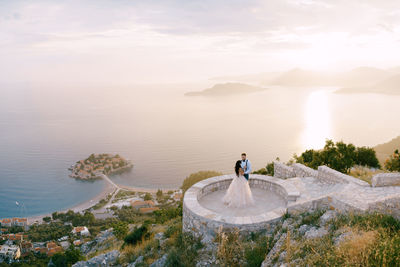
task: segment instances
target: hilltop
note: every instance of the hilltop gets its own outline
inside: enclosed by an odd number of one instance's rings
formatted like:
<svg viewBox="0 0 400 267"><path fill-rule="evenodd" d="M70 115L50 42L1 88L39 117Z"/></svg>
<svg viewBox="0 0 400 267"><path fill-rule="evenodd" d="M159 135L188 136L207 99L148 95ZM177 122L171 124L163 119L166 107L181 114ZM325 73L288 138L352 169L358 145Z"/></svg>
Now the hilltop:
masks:
<svg viewBox="0 0 400 267"><path fill-rule="evenodd" d="M314 71L298 68L294 68L288 71L274 72L267 72L243 75L222 76L211 78L211 80L220 81L245 82L267 86L271 85L280 86L299 87L328 86L342 87L336 92L343 93L356 93L371 92L390 94L399 94L400 92L398 85L400 80L400 67L396 67L387 69L383 69L365 66L361 66L348 71L333 72L323 71Z"/></svg>
<svg viewBox="0 0 400 267"><path fill-rule="evenodd" d="M374 149L376 152L377 157L381 164L382 166L385 161L396 149L400 149L400 136L397 137L388 142L381 144L375 146Z"/></svg>
<svg viewBox="0 0 400 267"><path fill-rule="evenodd" d="M266 90L266 88L254 86L242 83L224 83L222 84L217 84L210 88L208 88L204 90L196 92L191 92L185 93L185 96L225 96L229 95L246 94L261 91Z"/></svg>
<svg viewBox="0 0 400 267"><path fill-rule="evenodd" d="M400 74L397 74L381 81L371 86L359 87L355 87L343 88L335 92L338 93L376 93L394 95L399 95L400 93Z"/></svg>

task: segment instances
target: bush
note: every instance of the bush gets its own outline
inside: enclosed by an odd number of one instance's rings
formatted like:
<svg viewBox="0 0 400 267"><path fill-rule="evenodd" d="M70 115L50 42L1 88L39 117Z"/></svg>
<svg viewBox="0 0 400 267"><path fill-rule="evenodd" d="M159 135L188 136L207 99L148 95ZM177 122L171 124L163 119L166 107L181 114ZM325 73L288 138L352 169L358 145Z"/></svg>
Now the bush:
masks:
<svg viewBox="0 0 400 267"><path fill-rule="evenodd" d="M171 207L165 208L158 210L154 211L154 212L156 223L160 223L162 224L169 220L170 220L179 216L182 216L182 205L180 204L179 203L178 207Z"/></svg>
<svg viewBox="0 0 400 267"><path fill-rule="evenodd" d="M127 235L129 228L127 223L125 222L120 221L118 222L117 222L112 225L113 229L113 233L117 238L121 240Z"/></svg>
<svg viewBox="0 0 400 267"><path fill-rule="evenodd" d="M392 155L386 160L384 165L387 170L392 171L400 171L400 154L398 149L396 149Z"/></svg>
<svg viewBox="0 0 400 267"><path fill-rule="evenodd" d="M64 253L58 253L54 254L52 258L51 257L52 263L56 266L70 266L77 262L81 260L84 260L84 256L81 254L80 250L76 249L72 246Z"/></svg>
<svg viewBox="0 0 400 267"><path fill-rule="evenodd" d="M200 172L193 173L189 175L189 176L185 178L181 187L181 189L185 192L193 185L198 182L211 177L222 175L222 173L214 171L198 171Z"/></svg>
<svg viewBox="0 0 400 267"><path fill-rule="evenodd" d="M266 175L273 176L274 174L274 163L272 162L270 163L268 163L265 168L262 168L256 171L252 172L254 174Z"/></svg>
<svg viewBox="0 0 400 267"><path fill-rule="evenodd" d="M135 228L131 233L126 236L124 240L126 244L129 244L134 245L140 242L145 239L149 238L150 234L148 230L148 225L149 224L145 223L143 225L139 227L135 227Z"/></svg>
<svg viewBox="0 0 400 267"><path fill-rule="evenodd" d="M203 246L200 241L200 238L195 238L192 234L188 233L182 233L181 228L180 231L177 235L171 248L168 252L168 258L167 256L166 266L171 267L190 267L195 265L196 259L198 255L198 250Z"/></svg>
<svg viewBox="0 0 400 267"><path fill-rule="evenodd" d="M231 231L222 231L222 227L217 234L216 240L218 244L217 258L220 262L220 265L228 267L233 266L243 266L244 254L243 243L241 242L238 229Z"/></svg>
<svg viewBox="0 0 400 267"><path fill-rule="evenodd" d="M262 236L255 244L245 249L245 258L247 262L247 266L252 267L260 267L265 258L267 254L272 248L273 241L272 239L265 236Z"/></svg>

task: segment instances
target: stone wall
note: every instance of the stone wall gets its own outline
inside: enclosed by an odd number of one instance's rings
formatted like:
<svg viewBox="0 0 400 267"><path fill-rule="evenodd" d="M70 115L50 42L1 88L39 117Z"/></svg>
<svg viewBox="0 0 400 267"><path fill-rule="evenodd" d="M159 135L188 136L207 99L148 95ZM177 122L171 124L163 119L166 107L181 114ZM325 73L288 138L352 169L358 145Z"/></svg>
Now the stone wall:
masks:
<svg viewBox="0 0 400 267"><path fill-rule="evenodd" d="M380 201L378 201L369 205L369 211L377 212L386 214L391 215L397 219L400 220L400 196L391 196L393 197L386 198Z"/></svg>
<svg viewBox="0 0 400 267"><path fill-rule="evenodd" d="M400 173L381 173L374 175L372 178L372 185L373 187L392 186L399 186L400 184Z"/></svg>
<svg viewBox="0 0 400 267"><path fill-rule="evenodd" d="M292 167L277 161L274 161L274 177L285 179L295 177L296 175Z"/></svg>
<svg viewBox="0 0 400 267"><path fill-rule="evenodd" d="M214 237L217 231L221 228L239 228L242 233L256 232L268 230L274 228L274 223L279 221L286 211L286 207L277 208L262 214L252 216L234 217L221 215L200 205L199 200L206 195L216 191L226 189L229 185L233 178L233 175L225 175L211 178L198 182L186 191L183 202L183 231L189 231L198 236L202 236L204 241ZM287 203L294 203L300 194L294 186L284 180L268 176L251 174L249 181L250 187L255 188L261 188L265 190L270 190L278 194L284 198Z"/></svg>
<svg viewBox="0 0 400 267"><path fill-rule="evenodd" d="M296 177L318 177L318 171L308 167L304 165L299 163L296 163L292 165L292 168L294 172Z"/></svg>
<svg viewBox="0 0 400 267"><path fill-rule="evenodd" d="M348 184L351 183L356 184L362 186L368 186L370 185L366 182L361 180L342 173L330 168L326 166L319 166L318 169L318 179L324 182L329 183L344 183Z"/></svg>

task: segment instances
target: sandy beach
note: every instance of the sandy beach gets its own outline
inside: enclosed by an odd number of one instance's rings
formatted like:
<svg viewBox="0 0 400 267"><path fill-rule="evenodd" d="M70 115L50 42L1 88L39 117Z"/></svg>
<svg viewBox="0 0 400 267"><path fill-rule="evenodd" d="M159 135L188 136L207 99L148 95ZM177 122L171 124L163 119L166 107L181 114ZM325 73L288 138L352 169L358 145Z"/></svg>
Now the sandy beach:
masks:
<svg viewBox="0 0 400 267"><path fill-rule="evenodd" d="M106 198L107 196L108 195L113 193L117 188L108 182L102 192L93 198L86 201L78 204L70 208L60 211L56 211L62 213L69 211L67 210L71 210L75 212L80 212L84 210L88 209L99 202L102 199ZM27 218L28 222L29 225L33 223L37 222L41 223L43 217L50 216L51 218L51 213L39 215L32 216Z"/></svg>
<svg viewBox="0 0 400 267"><path fill-rule="evenodd" d="M159 189L149 188L145 188L128 186L115 184L107 175L103 175L103 179L107 181L106 185L102 192L93 198L76 205L70 208L56 212L64 213L70 210L76 212L80 212L90 208L96 204L101 200L106 198L110 194L114 194L115 191L120 190L126 190L138 192L151 193L156 193ZM51 217L51 213L46 214L38 215L27 217L28 225L35 223L35 222L42 223L42 218L47 216ZM176 189L167 189L159 188L164 192L171 190L178 190Z"/></svg>

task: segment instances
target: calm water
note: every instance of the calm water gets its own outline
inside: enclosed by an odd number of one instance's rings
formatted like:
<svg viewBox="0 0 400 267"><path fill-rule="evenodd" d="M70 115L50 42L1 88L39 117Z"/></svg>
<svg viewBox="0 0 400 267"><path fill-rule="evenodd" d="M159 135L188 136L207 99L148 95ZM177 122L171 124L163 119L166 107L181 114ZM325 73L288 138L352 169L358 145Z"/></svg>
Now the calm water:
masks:
<svg viewBox="0 0 400 267"><path fill-rule="evenodd" d="M372 146L400 135L400 124L397 114L400 97L369 94L357 95L341 95L332 93L332 88L272 88L266 91L245 96L220 98L184 97L183 92L206 88L209 84L192 85L136 85L128 87L114 86L64 86L1 85L0 93L0 217L21 216L40 214L67 208L91 198L99 193L104 186L104 181L84 182L69 178L67 168L77 160L84 158L91 153L118 153L132 160L135 165L131 172L120 176L112 177L117 183L141 187L166 188L177 188L187 175L198 170L216 170L227 173L231 172L235 161L242 152L247 152L256 170L278 156L285 161L306 148L320 148L327 137L360 145Z"/></svg>

